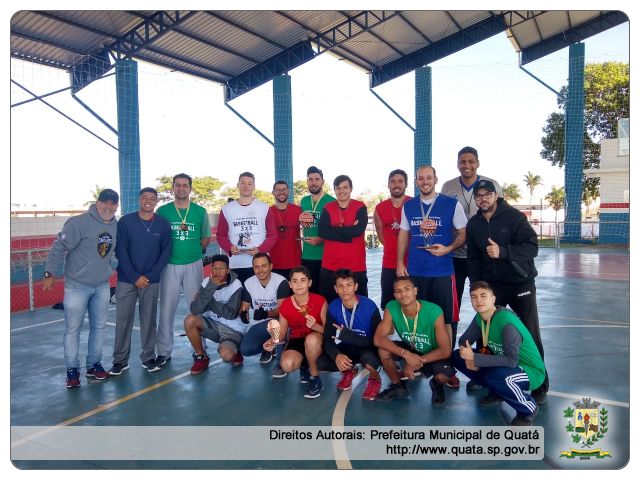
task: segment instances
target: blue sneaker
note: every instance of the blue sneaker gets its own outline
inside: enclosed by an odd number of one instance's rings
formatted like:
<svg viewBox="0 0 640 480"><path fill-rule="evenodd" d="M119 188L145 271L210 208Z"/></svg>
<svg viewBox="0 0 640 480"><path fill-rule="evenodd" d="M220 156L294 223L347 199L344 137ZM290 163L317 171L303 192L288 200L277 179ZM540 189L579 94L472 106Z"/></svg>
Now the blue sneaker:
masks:
<svg viewBox="0 0 640 480"><path fill-rule="evenodd" d="M309 367L307 366L301 366L299 370L299 379L300 383L306 384L309 383L310 379L310 374Z"/></svg>
<svg viewBox="0 0 640 480"><path fill-rule="evenodd" d="M71 388L79 387L80 385L80 376L79 372L77 368L69 368L66 373L67 375L66 388L70 389Z"/></svg>
<svg viewBox="0 0 640 480"><path fill-rule="evenodd" d="M105 371L103 367L100 362L98 362L93 364L93 367L88 369L86 373L86 377L91 377L97 380L101 381L105 380L109 377L109 373Z"/></svg>
<svg viewBox="0 0 640 480"><path fill-rule="evenodd" d="M307 393L304 396L305 398L312 399L316 398L320 396L323 389L323 384L319 375L317 376L309 376L309 384Z"/></svg>

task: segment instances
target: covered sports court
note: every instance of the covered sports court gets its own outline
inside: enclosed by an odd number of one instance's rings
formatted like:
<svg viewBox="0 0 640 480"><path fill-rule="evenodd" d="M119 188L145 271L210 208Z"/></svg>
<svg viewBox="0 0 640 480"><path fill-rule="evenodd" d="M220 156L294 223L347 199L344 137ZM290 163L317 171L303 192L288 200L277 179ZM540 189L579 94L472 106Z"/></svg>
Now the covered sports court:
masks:
<svg viewBox="0 0 640 480"><path fill-rule="evenodd" d="M541 249L537 262L539 315L551 385L548 404L541 407L534 424L544 427L544 458L536 460L409 460L390 454L377 459L351 460L348 443L333 445L334 459L220 460L172 458L145 459L152 449L141 444L137 460L109 460L62 454L55 460L35 459L21 449L36 446L57 452L49 438L65 427L327 426L336 429L363 426L383 427L436 426L505 426L514 413L507 407L479 408L473 394L449 390L445 408L432 408L424 379L410 383L411 399L385 404L361 402L359 388L343 393L335 391L338 374L323 374L326 390L317 400L305 400L295 374L278 381L253 357L240 368L233 368L217 359L204 375L190 376L191 352L186 337L177 338L172 362L154 376L133 365L126 374L99 384L82 379L82 389L64 390L61 372L63 315L57 310L43 309L11 315L11 392L12 460L17 467L27 469L180 468L203 469L347 469L522 468L533 469L620 468L630 458L630 372L629 251L625 248L586 247L574 249ZM273 145L275 175L292 183L292 156L291 79L287 72L321 54L333 54L369 73L370 89L415 70L416 117L414 126L414 165L431 164L432 123L430 63L496 34L509 35L522 66L561 48L569 47L569 92L575 112L581 112L585 38L629 20L622 12L610 11L325 11L321 12L161 11L99 12L95 11L22 11L13 16L11 27L11 56L70 71L72 93L115 72L118 115L117 133L122 214L134 211L140 184L140 162L136 60L142 60L225 85L225 104L233 110L231 100L267 82L273 82L274 139L264 138ZM564 412L585 397L599 402L608 412L601 443L611 456L583 461L560 456L573 447ZM567 240L579 238L582 180L582 114L568 116L565 184L567 195ZM381 252L370 250L368 259L371 296L376 300ZM113 344L115 308L110 308L103 363L109 365L109 346ZM472 318L467 298L462 304L460 334ZM182 302L175 319L178 328L187 309ZM136 358L139 342L134 329L131 359ZM32 93L33 101L46 101L47 93ZM22 427L38 427L26 434Z"/></svg>

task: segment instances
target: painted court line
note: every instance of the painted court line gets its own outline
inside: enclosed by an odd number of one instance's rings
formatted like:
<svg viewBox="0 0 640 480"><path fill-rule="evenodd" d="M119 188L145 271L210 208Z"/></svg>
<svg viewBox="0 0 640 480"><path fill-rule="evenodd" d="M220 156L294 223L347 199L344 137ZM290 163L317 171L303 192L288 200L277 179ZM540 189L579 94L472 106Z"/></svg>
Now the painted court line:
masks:
<svg viewBox="0 0 640 480"><path fill-rule="evenodd" d="M332 430L342 432L344 431L344 421L346 408L351 397L354 389L368 377L369 373L367 369L362 369L359 373L353 380L351 389L342 392L336 404L332 419ZM351 470L352 466L347 454L345 440L332 440L332 446L337 467L340 470Z"/></svg>
<svg viewBox="0 0 640 480"><path fill-rule="evenodd" d="M34 434L19 440L11 444L11 447L14 448L22 444L45 435L66 426L68 426L102 412L123 404L138 397L172 383L191 374L189 370L178 375L169 378L120 398L106 404L101 405L96 408L82 414L40 431ZM223 359L219 359L210 363L210 365L221 363Z"/></svg>
<svg viewBox="0 0 640 480"><path fill-rule="evenodd" d="M585 328L605 328L609 329L614 328L630 328L630 325L583 325L578 324L574 325L547 325L545 326L541 325L539 329L549 329L572 328L578 328L576 327Z"/></svg>
<svg viewBox="0 0 640 480"><path fill-rule="evenodd" d="M61 322L65 320L64 318L65 317L50 321L23 327L20 327L13 329L10 330L10 333L37 327ZM115 310L115 307L111 308L109 308L108 311L111 311ZM85 314L85 319L89 317Z"/></svg>

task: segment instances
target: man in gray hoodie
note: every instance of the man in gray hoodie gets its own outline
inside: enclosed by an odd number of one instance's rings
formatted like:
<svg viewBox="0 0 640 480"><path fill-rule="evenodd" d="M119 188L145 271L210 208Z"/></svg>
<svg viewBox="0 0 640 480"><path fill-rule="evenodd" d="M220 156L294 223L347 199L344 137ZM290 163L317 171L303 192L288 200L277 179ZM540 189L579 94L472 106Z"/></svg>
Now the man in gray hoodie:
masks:
<svg viewBox="0 0 640 480"><path fill-rule="evenodd" d="M119 202L118 193L110 189L104 189L99 195L97 200L86 213L69 218L53 244L49 253L44 272L43 291L52 290L55 280L54 273L60 273L64 265L64 296L65 330L63 342L67 375L66 388L80 387L79 338L85 315L88 309L89 325L88 351L86 359L86 376L102 381L109 376L101 364L104 331L110 297L109 278L113 272L112 262L114 257L116 242L117 223L115 215Z"/></svg>

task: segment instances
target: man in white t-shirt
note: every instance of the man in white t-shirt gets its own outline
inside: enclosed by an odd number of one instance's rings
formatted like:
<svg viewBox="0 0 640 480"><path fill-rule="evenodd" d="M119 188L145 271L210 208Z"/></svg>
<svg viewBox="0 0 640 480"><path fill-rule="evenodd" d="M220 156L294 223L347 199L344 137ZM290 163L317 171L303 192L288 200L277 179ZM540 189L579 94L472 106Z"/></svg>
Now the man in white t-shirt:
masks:
<svg viewBox="0 0 640 480"><path fill-rule="evenodd" d="M272 272L273 264L268 254L260 252L253 256L252 264L255 275L245 281L244 286L241 310L241 318L248 320L249 309L253 309L253 320L240 345L240 351L245 356L252 356L261 353L260 364L270 363L272 359L276 357L276 364L273 369L273 378L283 378L288 374L279 367L279 356L276 351L268 352L263 349L263 343L270 338L270 334L267 330L268 319L279 319L279 306L290 294L288 280L276 273Z"/></svg>
<svg viewBox="0 0 640 480"><path fill-rule="evenodd" d="M252 256L259 252L268 253L278 240L276 224L267 204L252 196L255 189L255 176L249 172L240 173L238 184L239 198L224 205L221 210L218 222L217 233L217 239L221 248L230 255L230 267L238 276L242 283L253 275Z"/></svg>

